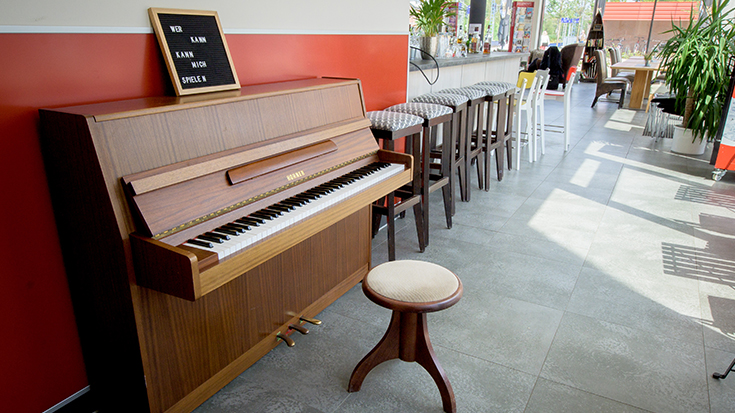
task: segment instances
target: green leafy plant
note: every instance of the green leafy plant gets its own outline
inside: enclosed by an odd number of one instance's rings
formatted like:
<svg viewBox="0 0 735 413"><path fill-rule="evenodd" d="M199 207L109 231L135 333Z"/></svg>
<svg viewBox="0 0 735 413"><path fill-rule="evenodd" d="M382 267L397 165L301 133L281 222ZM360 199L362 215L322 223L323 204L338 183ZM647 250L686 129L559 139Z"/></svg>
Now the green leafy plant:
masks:
<svg viewBox="0 0 735 413"><path fill-rule="evenodd" d="M714 0L709 15L695 21L693 9L690 13L690 24L686 27L680 21L678 25L672 22L672 29L666 32L674 34L663 46L659 54L661 58L661 66L666 71L665 80L671 92L675 96L677 109L684 112L683 126L692 130L694 138L714 137L717 131L729 83L728 60L735 52L735 27L733 19L727 17L727 6L729 0L718 2Z"/></svg>
<svg viewBox="0 0 735 413"><path fill-rule="evenodd" d="M411 6L410 11L410 15L415 18L417 28L421 30L424 36L429 37L436 36L440 29L445 17L454 16L456 13L450 11L450 7L452 2L444 0L422 0L418 8Z"/></svg>

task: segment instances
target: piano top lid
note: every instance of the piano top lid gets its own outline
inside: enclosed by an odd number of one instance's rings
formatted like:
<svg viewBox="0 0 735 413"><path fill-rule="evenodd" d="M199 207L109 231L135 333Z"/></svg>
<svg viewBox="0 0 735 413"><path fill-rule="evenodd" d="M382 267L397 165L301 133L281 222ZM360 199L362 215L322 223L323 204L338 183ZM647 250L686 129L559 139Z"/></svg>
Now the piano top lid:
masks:
<svg viewBox="0 0 735 413"><path fill-rule="evenodd" d="M322 77L245 86L238 90L226 91L178 97L168 96L150 97L56 108L50 108L40 109L44 111L55 111L85 116L94 118L96 122L100 122L131 117L140 116L206 106L230 102L242 101L303 91L341 86L347 84L356 84L361 88L360 79L334 78L326 78ZM365 111L363 102L363 113Z"/></svg>

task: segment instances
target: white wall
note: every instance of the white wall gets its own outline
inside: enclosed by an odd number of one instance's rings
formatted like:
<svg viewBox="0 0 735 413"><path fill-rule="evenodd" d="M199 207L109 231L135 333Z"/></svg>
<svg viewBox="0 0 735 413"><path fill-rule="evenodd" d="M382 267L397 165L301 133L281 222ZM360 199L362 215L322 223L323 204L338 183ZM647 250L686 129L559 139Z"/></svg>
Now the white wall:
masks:
<svg viewBox="0 0 735 413"><path fill-rule="evenodd" d="M279 0L275 1L255 0L157 0L153 2L138 0L0 0L0 32L114 32L152 32L147 12L148 7L206 10L217 11L226 33L365 34L408 34L408 0Z"/></svg>

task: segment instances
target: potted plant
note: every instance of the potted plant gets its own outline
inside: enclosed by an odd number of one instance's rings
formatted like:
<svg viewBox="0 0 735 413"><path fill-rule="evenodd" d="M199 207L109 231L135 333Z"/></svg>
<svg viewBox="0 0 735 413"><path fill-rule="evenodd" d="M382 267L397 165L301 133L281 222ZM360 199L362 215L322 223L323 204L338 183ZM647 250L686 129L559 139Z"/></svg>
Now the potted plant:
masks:
<svg viewBox="0 0 735 413"><path fill-rule="evenodd" d="M694 22L692 9L689 26L672 24L672 29L666 32L674 34L663 46L659 54L661 58L661 67L666 70L665 81L674 96L678 113L683 113L682 127L675 129L672 152L700 155L704 152L707 139L715 136L718 126L729 83L728 60L735 52L735 29L733 19L727 17L727 6L729 0L720 1L714 0L710 14Z"/></svg>
<svg viewBox="0 0 735 413"><path fill-rule="evenodd" d="M440 30L445 18L457 14L449 10L453 2L443 0L421 0L418 8L411 6L410 11L410 15L414 17L417 28L420 30L423 36L419 38L419 46L422 51L435 56L438 44L437 35Z"/></svg>

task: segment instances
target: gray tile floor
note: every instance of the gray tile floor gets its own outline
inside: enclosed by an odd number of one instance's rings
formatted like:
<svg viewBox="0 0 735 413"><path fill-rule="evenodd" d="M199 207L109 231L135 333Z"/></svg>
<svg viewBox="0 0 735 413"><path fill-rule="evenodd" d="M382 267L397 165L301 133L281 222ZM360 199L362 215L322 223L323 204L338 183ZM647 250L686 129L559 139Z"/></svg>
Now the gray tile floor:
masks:
<svg viewBox="0 0 735 413"><path fill-rule="evenodd" d="M723 372L735 356L735 173L726 175L720 183L712 181L708 155L690 158L670 153L670 140L657 141L641 136L646 114L641 111L618 110L615 103L600 102L591 110L594 84L577 84L574 96L572 149L564 154L560 134L547 133L546 153L537 163L522 162L521 171L509 171L502 182L492 181L488 192L479 190L473 181L472 202L457 204L453 229L445 228L439 191L431 197L431 245L420 254L411 217L398 221L398 258L424 260L440 264L458 273L466 292L457 306L429 315L429 329L435 351L455 390L458 412L735 412L735 374L721 381L710 378L713 371ZM195 412L442 412L440 396L429 375L417 364L391 360L377 367L367 377L359 393L345 392L353 367L380 340L391 313L367 300L358 285L319 315L325 323L306 336L297 336L294 349L280 345L200 407ZM384 230L374 239L373 260L375 265L387 260ZM561 123L561 103L547 102L548 123Z"/></svg>

